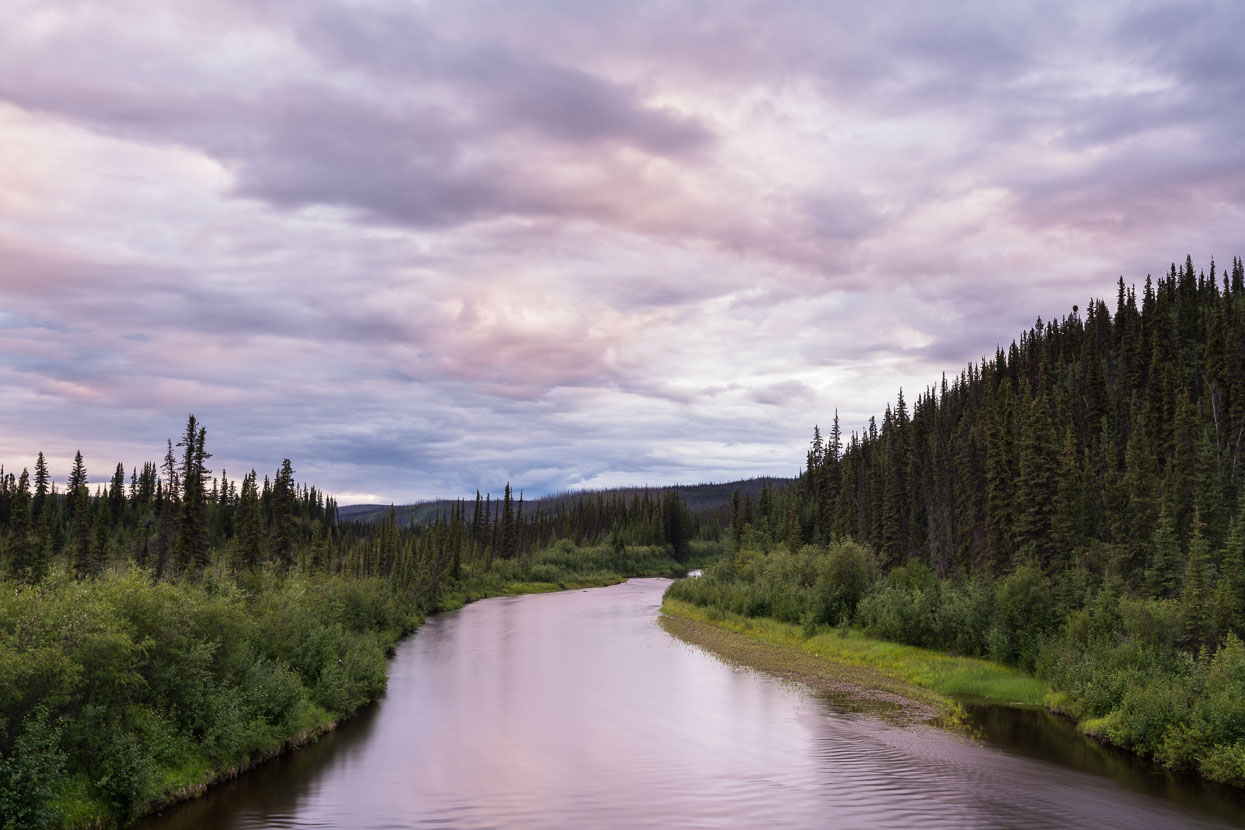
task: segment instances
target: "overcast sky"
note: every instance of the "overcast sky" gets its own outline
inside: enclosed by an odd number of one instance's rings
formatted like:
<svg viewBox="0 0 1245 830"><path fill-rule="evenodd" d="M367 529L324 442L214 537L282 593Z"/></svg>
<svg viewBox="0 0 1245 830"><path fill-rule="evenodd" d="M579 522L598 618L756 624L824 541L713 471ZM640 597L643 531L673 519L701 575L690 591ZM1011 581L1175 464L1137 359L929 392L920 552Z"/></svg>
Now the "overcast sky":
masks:
<svg viewBox="0 0 1245 830"><path fill-rule="evenodd" d="M1044 320L1192 255L1200 268L1245 252L1245 4L762 2L320 2L316 0L4 0L0 7L0 463L21 470L42 449L60 481L80 447L93 481L160 456L192 411L206 424L212 470L272 472L289 456L299 477L353 503L499 491L507 480L532 495L576 487L717 480L797 471L815 423L858 429L903 387L909 397Z"/></svg>

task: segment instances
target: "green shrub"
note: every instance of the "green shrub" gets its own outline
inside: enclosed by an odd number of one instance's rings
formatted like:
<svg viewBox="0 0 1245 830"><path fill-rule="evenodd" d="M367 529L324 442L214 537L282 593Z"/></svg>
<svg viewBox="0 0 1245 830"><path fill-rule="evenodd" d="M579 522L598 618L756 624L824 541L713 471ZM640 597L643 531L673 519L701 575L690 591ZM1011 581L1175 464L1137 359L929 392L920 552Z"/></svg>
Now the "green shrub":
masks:
<svg viewBox="0 0 1245 830"><path fill-rule="evenodd" d="M96 777L93 783L107 803L123 816L128 816L134 813L139 806L152 795L157 773L154 761L147 748L134 733L117 728L102 742L103 750L94 767Z"/></svg>
<svg viewBox="0 0 1245 830"><path fill-rule="evenodd" d="M936 613L934 638L936 645L962 655L981 657L987 653L987 637L994 606L994 587L989 581L978 576L960 582L943 584L940 594L940 602Z"/></svg>
<svg viewBox="0 0 1245 830"><path fill-rule="evenodd" d="M1245 788L1245 741L1228 745L1216 745L1207 750L1201 760L1200 770L1211 779Z"/></svg>
<svg viewBox="0 0 1245 830"><path fill-rule="evenodd" d="M914 561L895 569L866 596L861 601L858 608L858 618L868 632L873 636L919 646L933 645L936 638L938 609L940 604L940 585L938 579L925 564Z"/></svg>
<svg viewBox="0 0 1245 830"><path fill-rule="evenodd" d="M808 597L808 614L812 622L833 625L851 620L855 615L860 602L878 578L878 566L871 550L850 540L830 544L824 556L816 557L814 564L816 576Z"/></svg>
<svg viewBox="0 0 1245 830"><path fill-rule="evenodd" d="M46 706L38 706L23 722L19 733L6 757L0 757L0 820L4 830L35 830L55 826L59 819L58 815L49 805L64 786L65 755L60 746L61 732L59 725L53 721Z"/></svg>
<svg viewBox="0 0 1245 830"><path fill-rule="evenodd" d="M1030 671L1034 670L1043 640L1057 622L1049 580L1037 566L1025 564L1020 566L1002 581L995 596L993 622L995 630L989 637L988 650L992 658L1002 662L1017 663Z"/></svg>

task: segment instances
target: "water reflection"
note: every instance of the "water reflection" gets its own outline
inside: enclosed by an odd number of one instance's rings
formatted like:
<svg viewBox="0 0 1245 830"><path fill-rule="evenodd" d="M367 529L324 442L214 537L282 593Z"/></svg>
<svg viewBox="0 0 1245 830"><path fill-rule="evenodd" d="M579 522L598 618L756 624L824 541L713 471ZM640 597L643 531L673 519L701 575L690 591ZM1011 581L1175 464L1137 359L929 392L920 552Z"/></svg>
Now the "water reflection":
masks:
<svg viewBox="0 0 1245 830"><path fill-rule="evenodd" d="M971 703L966 706L971 726L986 746L999 748L1013 755L1018 755L1105 778L1135 793L1159 797L1220 817L1236 826L1245 826L1245 795L1242 791L1203 780L1191 775L1173 773L1121 750L1086 739L1072 724L1040 708L1016 709L981 703Z"/></svg>
<svg viewBox="0 0 1245 830"><path fill-rule="evenodd" d="M149 830L179 828L351 827L754 827L1070 827L1120 828L1233 826L1179 801L1136 792L1136 788L1042 753L1010 751L1000 730L983 727L984 741L969 741L931 729L898 728L850 711L769 677L734 668L666 634L654 623L667 580L645 579L603 589L487 600L433 619L392 658L389 693L378 705L315 747L285 758L143 826Z"/></svg>

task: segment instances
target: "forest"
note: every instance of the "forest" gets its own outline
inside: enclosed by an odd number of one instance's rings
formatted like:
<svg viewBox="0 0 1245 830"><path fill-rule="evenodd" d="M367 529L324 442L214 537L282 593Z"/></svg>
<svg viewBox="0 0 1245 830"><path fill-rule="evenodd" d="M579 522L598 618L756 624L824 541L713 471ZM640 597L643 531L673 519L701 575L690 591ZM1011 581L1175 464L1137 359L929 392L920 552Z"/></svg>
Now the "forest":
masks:
<svg viewBox="0 0 1245 830"><path fill-rule="evenodd" d="M62 490L40 452L30 470L0 473L0 828L101 826L120 822L197 792L270 756L312 740L379 694L386 685L386 656L429 612L450 609L483 596L605 584L633 575L682 573L692 562L712 557L719 547L696 515L671 490L592 495L531 508L506 485L501 497L452 502L426 524L398 524L393 509L377 524L341 521L333 498L297 480L287 458L270 477L249 472L237 480L210 471L205 427L192 415L178 441L168 440L163 463L116 469L107 483L90 490L85 459L78 453Z"/></svg>
<svg viewBox="0 0 1245 830"><path fill-rule="evenodd" d="M1228 271L1196 271L1190 258L1155 281L1148 276L1141 291L1118 281L1114 312L1099 298L1059 320L1036 323L1007 348L920 392L909 408L903 393L862 431L843 437L836 416L826 437L816 428L800 481L752 501L736 498L726 556L701 579L676 582L669 595L713 610L800 624L810 633L827 626L857 626L880 638L1004 662L1036 673L1052 686L1047 706L1078 721L1086 733L1178 769L1245 787L1245 469L1245 266L1236 258Z"/></svg>

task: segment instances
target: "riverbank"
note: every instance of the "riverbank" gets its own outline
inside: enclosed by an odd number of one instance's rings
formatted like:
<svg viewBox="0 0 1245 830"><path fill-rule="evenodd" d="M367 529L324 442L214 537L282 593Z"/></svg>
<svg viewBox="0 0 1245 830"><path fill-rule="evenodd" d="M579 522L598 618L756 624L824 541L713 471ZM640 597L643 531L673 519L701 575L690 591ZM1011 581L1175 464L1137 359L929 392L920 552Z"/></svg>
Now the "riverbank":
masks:
<svg viewBox="0 0 1245 830"><path fill-rule="evenodd" d="M854 629L822 627L809 637L801 626L764 618L751 618L716 610L708 610L668 596L663 601L661 626L672 634L734 662L800 683L845 702L900 721L932 723L953 728L959 725L962 714L956 698L975 698L1006 705L1042 706L1049 689L1043 681L992 661L948 655L925 649L869 638Z"/></svg>
<svg viewBox="0 0 1245 830"><path fill-rule="evenodd" d="M885 666L919 685L946 689L950 695L984 695L997 700L1016 696L1014 691L980 687L980 679L918 657L897 657L894 649L913 648L904 654L956 654L984 658L1042 678L1053 691L1033 701L1070 720L1091 737L1133 753L1174 772L1191 771L1218 782L1245 788L1245 698L1240 693L1245 672L1245 643L1230 630L1213 646L1193 629L1202 624L1172 600L1129 595L1113 583L1094 586L1088 573L1057 578L1028 563L1000 577L974 573L941 580L928 566L915 559L881 576L872 550L842 539L824 548L739 550L697 579L676 581L667 593L668 598L694 604L708 615L739 614L741 619L773 619L790 626L787 631L813 634L831 626L849 643L860 640L860 631L878 639L866 658L853 646L845 660Z"/></svg>
<svg viewBox="0 0 1245 830"><path fill-rule="evenodd" d="M14 751L0 756L0 825L36 828L103 828L123 826L202 793L271 759L311 744L378 698L388 686L388 656L433 613L452 610L482 598L607 586L637 575L670 574L681 566L658 548L629 548L623 553L559 545L522 562L500 560L487 570L466 567L431 597L378 579L264 570L237 574L216 566L195 580L161 583L139 568L118 569L83 582L58 569L43 584L0 591L0 707Z"/></svg>
<svg viewBox="0 0 1245 830"><path fill-rule="evenodd" d="M325 718L305 725L278 745L257 754L243 763L223 768L207 768L200 764L182 770L178 780L170 780L168 790L160 796L152 799L127 820L123 821L101 814L99 804L90 799L82 798L79 803L63 803L66 812L76 818L63 825L66 830L93 830L136 823L183 802L200 797L213 788L254 770L263 764L311 745L376 702L386 689L382 688L354 709L335 718ZM603 576L595 579L568 580L556 582L533 581L475 584L441 598L429 613L440 613L459 609L472 602L495 597L545 593L606 586L621 583L631 576ZM414 635L426 620L422 614L410 628L386 644L386 657L391 656L399 643L407 637Z"/></svg>

